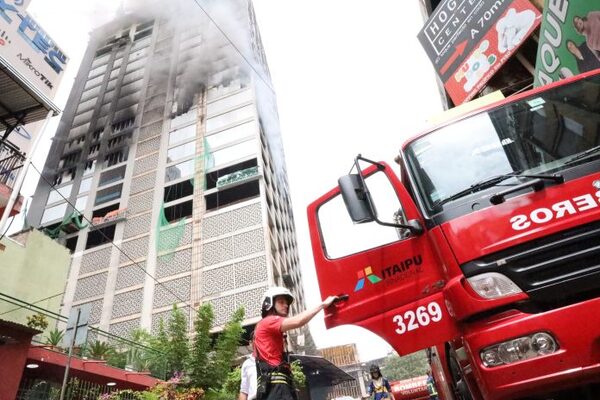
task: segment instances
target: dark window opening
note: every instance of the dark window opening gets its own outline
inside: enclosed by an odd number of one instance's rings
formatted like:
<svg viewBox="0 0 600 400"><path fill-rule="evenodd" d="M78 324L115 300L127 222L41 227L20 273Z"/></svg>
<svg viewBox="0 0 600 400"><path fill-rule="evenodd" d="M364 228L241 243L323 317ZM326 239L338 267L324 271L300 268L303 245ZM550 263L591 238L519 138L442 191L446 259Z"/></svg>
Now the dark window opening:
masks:
<svg viewBox="0 0 600 400"><path fill-rule="evenodd" d="M100 148L100 144L99 143L91 146L90 147L88 153L88 155L91 155L95 153L99 152Z"/></svg>
<svg viewBox="0 0 600 400"><path fill-rule="evenodd" d="M136 27L136 32L139 32L144 30L147 28L153 27L154 23L154 20L152 20L142 23Z"/></svg>
<svg viewBox="0 0 600 400"><path fill-rule="evenodd" d="M206 175L206 180L207 190L215 188L217 184L219 178L232 173L250 168L257 166L257 159L252 159L234 165L211 172Z"/></svg>
<svg viewBox="0 0 600 400"><path fill-rule="evenodd" d="M221 191L206 196L206 210L212 210L227 206L259 196L260 192L259 181L253 181Z"/></svg>
<svg viewBox="0 0 600 400"><path fill-rule="evenodd" d="M101 129L97 129L93 134L92 139L93 141L97 141L101 139L100 138L103 132L103 128L99 128Z"/></svg>
<svg viewBox="0 0 600 400"><path fill-rule="evenodd" d="M128 151L128 147L127 147L117 151L116 151L105 156L105 167L110 167L119 163L127 161Z"/></svg>
<svg viewBox="0 0 600 400"><path fill-rule="evenodd" d="M86 250L103 244L112 242L114 238L116 223L90 232L88 234L86 245Z"/></svg>
<svg viewBox="0 0 600 400"><path fill-rule="evenodd" d="M44 229L50 231L54 230L63 222L57 222L59 223L50 224L52 225L43 226Z"/></svg>
<svg viewBox="0 0 600 400"><path fill-rule="evenodd" d="M170 202L193 194L193 190L194 188L193 184L193 180L186 180L167 187L165 187L164 194L164 202Z"/></svg>
<svg viewBox="0 0 600 400"><path fill-rule="evenodd" d="M66 248L69 249L70 253L74 253L76 248L78 237L79 236L74 236L74 237L67 239L65 245Z"/></svg>
<svg viewBox="0 0 600 400"><path fill-rule="evenodd" d="M93 211L92 219L93 218L103 217L106 216L109 212L114 211L119 209L120 203L116 204L99 209Z"/></svg>
<svg viewBox="0 0 600 400"><path fill-rule="evenodd" d="M153 29L151 27L150 29L137 33L134 37L134 41L136 41L149 36L152 34Z"/></svg>
<svg viewBox="0 0 600 400"><path fill-rule="evenodd" d="M95 58L97 58L101 56L110 52L112 48L112 46L108 45L110 46L106 46L97 50L95 54Z"/></svg>
<svg viewBox="0 0 600 400"><path fill-rule="evenodd" d="M112 149L118 146L121 146L127 144L127 139L131 136L130 132L129 134L119 135L121 136L115 137L113 138L108 141L108 149Z"/></svg>
<svg viewBox="0 0 600 400"><path fill-rule="evenodd" d="M166 220L170 223L178 221L184 218L191 217L193 209L193 204L192 199L188 201L164 208L164 215Z"/></svg>
<svg viewBox="0 0 600 400"><path fill-rule="evenodd" d="M113 135L114 134L121 131L131 127L134 123L136 117L132 117L130 118L115 122L111 125L112 131Z"/></svg>

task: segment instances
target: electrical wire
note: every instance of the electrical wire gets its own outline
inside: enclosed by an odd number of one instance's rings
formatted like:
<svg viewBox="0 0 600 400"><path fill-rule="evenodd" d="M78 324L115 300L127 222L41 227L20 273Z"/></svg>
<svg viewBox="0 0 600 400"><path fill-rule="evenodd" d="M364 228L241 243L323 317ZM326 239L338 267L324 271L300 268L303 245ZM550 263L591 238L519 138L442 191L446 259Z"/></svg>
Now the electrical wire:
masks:
<svg viewBox="0 0 600 400"><path fill-rule="evenodd" d="M43 301L49 300L62 295L65 293L63 292L50 296L30 303L34 305ZM21 306L7 311L0 314L0 316L11 313L15 311L17 311L23 308L25 306Z"/></svg>
<svg viewBox="0 0 600 400"><path fill-rule="evenodd" d="M192 310L197 311L188 301L183 299L156 278L130 256L119 246L100 229L99 228L98 232L113 246L123 255L137 267L144 272L144 274L150 277L155 283L163 288L175 298ZM46 183L62 197L67 203L70 206L75 210L79 212L80 216L93 228L95 226L91 220L78 210L76 209L74 204L55 188L53 187L47 179L32 162L31 165L32 167Z"/></svg>
<svg viewBox="0 0 600 400"><path fill-rule="evenodd" d="M272 93L275 94L274 90L270 84L241 51L231 38L226 33L204 7L200 4L198 0L193 0L194 2L213 24L241 57L244 61L256 74ZM125 252L121 247L114 243L114 239L109 238L102 230L98 230L103 237L123 255L137 267L144 272L144 274L150 277L155 283L163 288L172 295L176 299L192 310L197 312L197 309L193 307L189 301L183 299L177 294L170 289L151 274L143 267ZM81 216L91 227L95 226L92 222L79 211L75 207L65 196L56 189L55 185L51 184L35 165L32 162L31 165L38 174L50 187L50 189L55 190L74 210L78 211Z"/></svg>
<svg viewBox="0 0 600 400"><path fill-rule="evenodd" d="M208 18L215 26L219 31L248 65L257 75L260 79L267 87L274 95L276 93L270 83L265 80L261 74L247 58L235 44L233 41L224 31L214 19L199 2L199 0L193 0L196 4Z"/></svg>

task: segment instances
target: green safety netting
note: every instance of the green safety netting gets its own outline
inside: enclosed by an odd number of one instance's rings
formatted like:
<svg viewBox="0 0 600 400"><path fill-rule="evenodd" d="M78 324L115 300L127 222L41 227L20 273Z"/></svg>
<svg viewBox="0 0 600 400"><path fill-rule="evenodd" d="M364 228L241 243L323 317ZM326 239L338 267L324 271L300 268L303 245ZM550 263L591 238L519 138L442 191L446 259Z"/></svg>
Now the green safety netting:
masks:
<svg viewBox="0 0 600 400"><path fill-rule="evenodd" d="M164 261L167 257L167 261L173 254L173 250L180 246L185 233L185 223L186 219L182 218L175 222L169 222L166 216L164 202L162 202L158 223L156 239L156 243L157 255ZM204 178L204 171L213 166L214 166L214 157L211 153L207 140L203 139L204 147L202 154L197 157L195 165L197 170L198 166L203 166L203 171L199 174L200 183L206 190L206 182ZM193 178L189 181L194 187L195 183Z"/></svg>
<svg viewBox="0 0 600 400"><path fill-rule="evenodd" d="M86 227L87 227L87 223L83 221L82 215L79 211L75 210L72 213L65 217L59 225L54 228L50 229L45 229L44 231L47 235L53 239L55 239L59 236L60 232L64 232L68 234L73 233Z"/></svg>

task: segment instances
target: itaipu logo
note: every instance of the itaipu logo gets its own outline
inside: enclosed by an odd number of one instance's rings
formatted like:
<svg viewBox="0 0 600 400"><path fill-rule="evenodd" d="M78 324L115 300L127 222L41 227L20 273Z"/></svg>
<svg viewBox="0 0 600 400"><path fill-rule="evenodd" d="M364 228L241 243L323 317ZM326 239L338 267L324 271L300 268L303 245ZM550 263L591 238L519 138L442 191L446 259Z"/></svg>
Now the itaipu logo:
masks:
<svg viewBox="0 0 600 400"><path fill-rule="evenodd" d="M354 293L363 289L365 284L365 279L367 279L373 284L377 284L383 280L372 272L372 268L373 267L369 266L357 272L358 280L354 289Z"/></svg>
<svg viewBox="0 0 600 400"><path fill-rule="evenodd" d="M401 260L391 265L387 265L380 270L378 274L374 274L372 266L369 266L357 271L357 282L353 292L357 292L363 289L367 280L372 284L377 284L385 280L385 284L391 285L396 284L401 281L417 275L421 273L423 260L421 254Z"/></svg>

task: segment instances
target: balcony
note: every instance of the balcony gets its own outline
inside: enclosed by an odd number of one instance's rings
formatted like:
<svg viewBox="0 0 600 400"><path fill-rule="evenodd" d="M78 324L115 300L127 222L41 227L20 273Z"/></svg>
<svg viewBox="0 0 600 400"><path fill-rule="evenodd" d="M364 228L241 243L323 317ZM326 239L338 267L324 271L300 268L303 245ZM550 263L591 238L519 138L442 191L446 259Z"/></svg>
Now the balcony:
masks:
<svg viewBox="0 0 600 400"><path fill-rule="evenodd" d="M24 163L25 158L22 153L19 152L18 149L8 142L0 143L0 215L4 214L4 210L7 205L19 172ZM23 197L20 195L9 215L12 216L20 212L23 201Z"/></svg>

